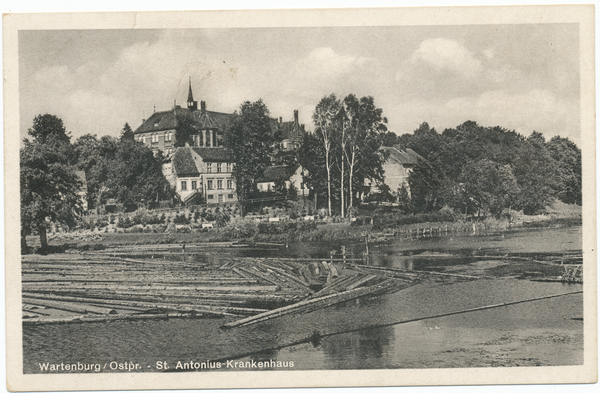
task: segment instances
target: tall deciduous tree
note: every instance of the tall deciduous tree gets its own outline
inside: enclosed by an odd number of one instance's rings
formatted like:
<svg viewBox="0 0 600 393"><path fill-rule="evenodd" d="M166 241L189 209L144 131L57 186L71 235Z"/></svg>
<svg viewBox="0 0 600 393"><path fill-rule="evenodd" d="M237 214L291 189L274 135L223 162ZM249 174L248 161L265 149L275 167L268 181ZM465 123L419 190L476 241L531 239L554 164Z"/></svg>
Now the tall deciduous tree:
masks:
<svg viewBox="0 0 600 393"><path fill-rule="evenodd" d="M235 162L233 172L236 182L238 197L244 203L246 194L256 191L256 179L270 163L276 140L269 119L269 110L261 99L255 102L246 101L240 107L225 134L224 145L232 151Z"/></svg>
<svg viewBox="0 0 600 393"><path fill-rule="evenodd" d="M536 214L541 212L554 200L557 187L557 168L556 163L552 158L545 144L545 139L541 133L534 131L521 146L517 152L517 156L513 164L513 170L521 191L519 204L525 214Z"/></svg>
<svg viewBox="0 0 600 393"><path fill-rule="evenodd" d="M36 230L39 235L42 248L47 248L47 224L51 222L72 226L81 212L81 199L78 194L81 184L70 161L72 160L70 138L64 127L61 119L55 116L46 114L38 116L34 119L33 127L29 129L29 134L34 140L24 139L24 145L20 152L20 190L21 244L23 252L27 252L26 236Z"/></svg>
<svg viewBox="0 0 600 393"><path fill-rule="evenodd" d="M562 202L581 205L582 203L582 161L581 150L572 142L567 138L562 138L559 136L554 136L547 144L548 149L557 166L557 196Z"/></svg>
<svg viewBox="0 0 600 393"><path fill-rule="evenodd" d="M173 193L167 181L162 174L160 157L155 157L149 148L130 139L120 139L104 136L99 140L90 135L84 135L75 142L75 150L80 169L85 170L88 186L89 201L96 206L101 206L109 198L114 198L118 203L133 204L148 203L172 197Z"/></svg>
<svg viewBox="0 0 600 393"><path fill-rule="evenodd" d="M356 96L350 94L344 100L344 117L343 124L346 141L342 140L342 153L349 170L349 179L348 183L349 193L349 209L353 207L353 203L355 196L354 188L355 180L355 174L358 167L364 166L362 173L367 173L366 167L381 168L381 158L377 151L381 145L381 135L388 129L385 125L387 119L382 116L382 109L375 106L373 97L364 97L359 100Z"/></svg>
<svg viewBox="0 0 600 393"><path fill-rule="evenodd" d="M332 144L340 130L340 123L336 118L341 108L341 103L334 94L322 98L316 107L313 116L313 120L316 135L323 147L324 159L324 163L327 175L328 213L331 217L332 211L331 174L331 170L334 162L332 155Z"/></svg>

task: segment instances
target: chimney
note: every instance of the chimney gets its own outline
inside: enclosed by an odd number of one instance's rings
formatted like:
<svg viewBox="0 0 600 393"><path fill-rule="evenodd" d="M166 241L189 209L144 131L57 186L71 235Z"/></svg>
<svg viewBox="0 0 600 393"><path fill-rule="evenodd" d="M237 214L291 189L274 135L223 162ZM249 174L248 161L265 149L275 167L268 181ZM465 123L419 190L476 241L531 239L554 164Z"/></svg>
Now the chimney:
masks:
<svg viewBox="0 0 600 393"><path fill-rule="evenodd" d="M298 110L294 110L294 123L297 124L298 124Z"/></svg>
<svg viewBox="0 0 600 393"><path fill-rule="evenodd" d="M205 101L201 101L201 111L204 115L206 112L206 103Z"/></svg>
<svg viewBox="0 0 600 393"><path fill-rule="evenodd" d="M279 117L279 124L283 123L282 122L282 117Z"/></svg>

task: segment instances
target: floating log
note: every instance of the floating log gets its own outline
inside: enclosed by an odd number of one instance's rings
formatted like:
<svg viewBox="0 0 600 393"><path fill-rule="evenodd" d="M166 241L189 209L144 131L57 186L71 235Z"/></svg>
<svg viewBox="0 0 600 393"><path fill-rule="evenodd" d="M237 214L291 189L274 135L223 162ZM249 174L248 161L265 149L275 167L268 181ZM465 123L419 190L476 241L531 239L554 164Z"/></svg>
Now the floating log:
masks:
<svg viewBox="0 0 600 393"><path fill-rule="evenodd" d="M374 286L354 289L340 293L311 299L302 301L289 306L283 307L254 316L235 321L222 325L221 328L230 328L249 325L265 321L283 316L300 312L310 312L342 302L369 295L378 295L387 292L392 292L399 289L398 281L394 279L386 279L388 280Z"/></svg>
<svg viewBox="0 0 600 393"><path fill-rule="evenodd" d="M122 307L120 306L132 307L138 311L145 311L157 308L173 308L188 307L188 304L194 310L196 311L201 309L201 312L207 312L211 311L222 312L230 312L236 314L254 315L268 310L263 309L242 307L218 306L206 305L191 301L184 306L183 303L176 303L164 301L162 302L121 301L113 300L63 296L51 296L50 294L49 299L59 300L63 302L76 303L99 303L111 306ZM42 297L41 295L29 295L28 298L38 299Z"/></svg>
<svg viewBox="0 0 600 393"><path fill-rule="evenodd" d="M164 319L175 318L189 317L198 318L204 316L200 314L193 314L189 313L185 314L179 313L165 313L163 314L131 314L92 316L80 316L46 319L27 319L22 321L24 325L36 325L59 324L73 323L94 322L130 321L135 320Z"/></svg>
<svg viewBox="0 0 600 393"><path fill-rule="evenodd" d="M346 290L350 290L358 287L378 277L380 277L376 275L368 275L365 277L363 277L357 281L351 284L346 287Z"/></svg>
<svg viewBox="0 0 600 393"><path fill-rule="evenodd" d="M286 272L281 269L279 269L273 268L282 275L286 277L291 279L304 287L308 288L309 286L308 284L302 276L302 278L298 277Z"/></svg>
<svg viewBox="0 0 600 393"><path fill-rule="evenodd" d="M258 284L258 279L227 278L218 279L210 278L186 279L168 279L160 278L155 276L147 277L115 278L95 278L95 276L103 276L103 274L92 275L90 278L75 278L67 276L51 275L38 275L33 276L31 275L24 275L22 281L25 284L31 284L55 282L59 282L76 283L80 282L91 283L132 283L135 285L148 285L148 283L157 284L205 284L228 285L251 285Z"/></svg>
<svg viewBox="0 0 600 393"><path fill-rule="evenodd" d="M251 275L243 272L238 268L237 269L236 267L232 268L232 272L233 271L239 275L244 278L254 278Z"/></svg>
<svg viewBox="0 0 600 393"><path fill-rule="evenodd" d="M22 298L23 303L27 304L47 307L65 311L68 311L83 314L91 313L98 314L107 314L112 310L109 308L104 308L96 307L89 305L82 305L74 304L62 301L47 300L43 299L27 297Z"/></svg>
<svg viewBox="0 0 600 393"><path fill-rule="evenodd" d="M246 268L239 266L237 269L251 276L253 276L263 280L274 285L278 286L281 285L277 282L268 278L263 274L258 271L252 271Z"/></svg>

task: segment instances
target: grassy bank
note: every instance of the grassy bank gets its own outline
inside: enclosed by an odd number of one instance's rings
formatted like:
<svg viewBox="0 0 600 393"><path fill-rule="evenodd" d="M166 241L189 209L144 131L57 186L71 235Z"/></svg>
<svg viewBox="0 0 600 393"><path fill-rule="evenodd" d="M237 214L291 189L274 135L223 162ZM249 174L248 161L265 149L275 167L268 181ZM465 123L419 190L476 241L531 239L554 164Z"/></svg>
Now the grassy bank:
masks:
<svg viewBox="0 0 600 393"><path fill-rule="evenodd" d="M566 205L559 202L552 205L544 215L528 216L514 211L509 218L482 218L474 217L466 218L446 210L431 214L408 215L384 210L375 211L369 216L360 216L350 219L328 218L316 221L300 218L293 220L282 216L279 221L270 221L249 216L244 218L238 217L215 223L215 228L202 228L202 223L176 224L172 222L139 224L126 228L119 227L113 223L101 228L54 234L50 236L50 252L63 252L70 249L85 251L102 249L113 246L155 244L171 244L238 241L287 243L329 241L361 241L367 236L377 239L383 235L435 228L446 233L487 233L535 227L563 227L582 224L582 212L580 206ZM39 238L30 235L27 243L34 249L39 248Z"/></svg>

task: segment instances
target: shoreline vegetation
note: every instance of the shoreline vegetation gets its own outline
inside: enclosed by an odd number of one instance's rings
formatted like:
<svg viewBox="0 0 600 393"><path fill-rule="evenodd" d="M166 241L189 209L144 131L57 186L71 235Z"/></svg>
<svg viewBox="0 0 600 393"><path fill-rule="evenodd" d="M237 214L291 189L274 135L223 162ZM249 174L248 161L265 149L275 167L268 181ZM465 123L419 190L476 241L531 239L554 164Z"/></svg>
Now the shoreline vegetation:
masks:
<svg viewBox="0 0 600 393"><path fill-rule="evenodd" d="M564 204L558 201L548 208L544 214L529 216L517 211L500 218L490 217L465 217L455 213L450 209L443 209L439 212L427 214L402 214L390 206L381 206L371 211L357 212L356 216L343 219L318 214L301 216L293 211L289 213L282 209L265 209L258 214L241 217L235 214L233 208L183 209L165 213L141 210L133 214L108 215L85 218L81 226L73 231L62 231L58 227L48 234L49 245L47 249L41 249L34 235L27 239L34 253L56 253L78 251L101 250L106 247L117 246L159 244L211 243L230 242L287 244L320 241L372 242L386 242L396 237L411 238L438 236L452 233L475 234L485 234L541 227L566 227L582 224L581 206Z"/></svg>

